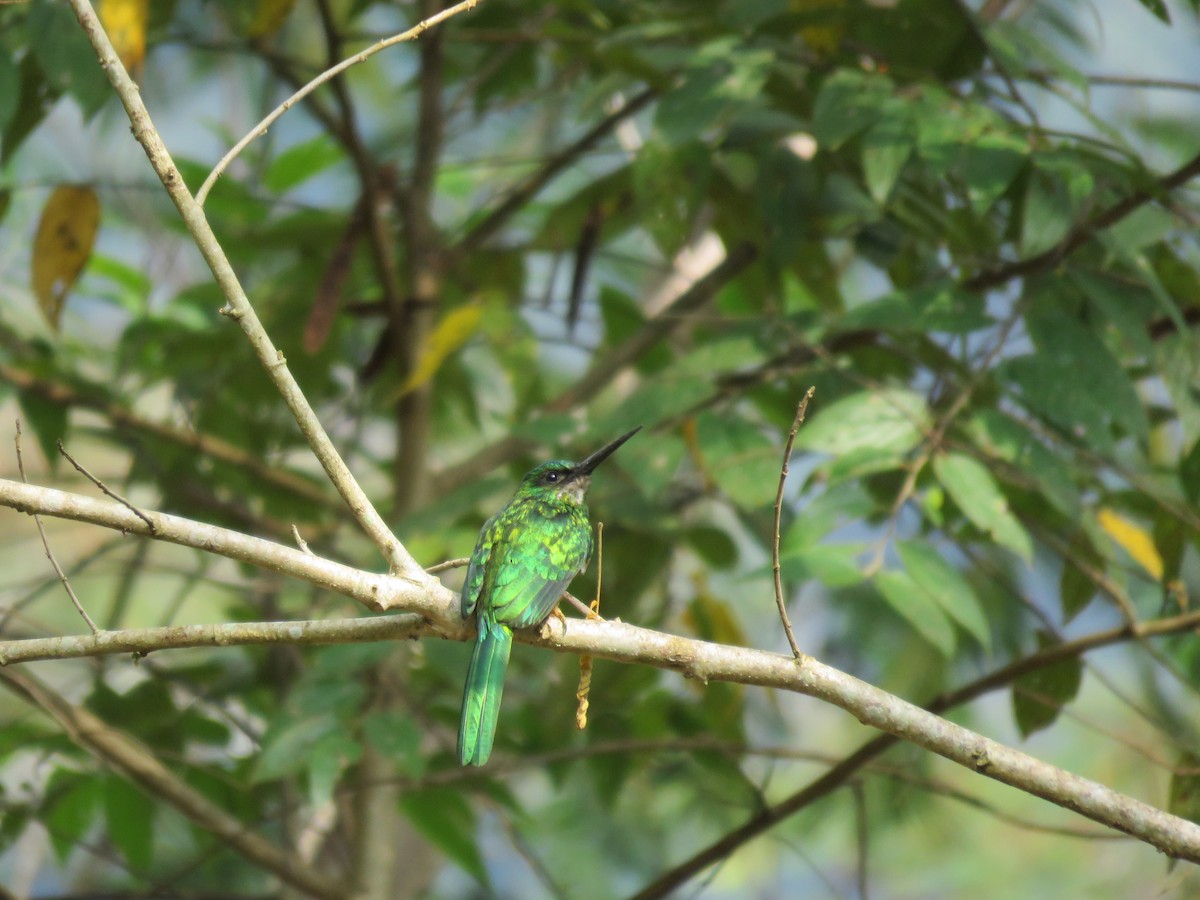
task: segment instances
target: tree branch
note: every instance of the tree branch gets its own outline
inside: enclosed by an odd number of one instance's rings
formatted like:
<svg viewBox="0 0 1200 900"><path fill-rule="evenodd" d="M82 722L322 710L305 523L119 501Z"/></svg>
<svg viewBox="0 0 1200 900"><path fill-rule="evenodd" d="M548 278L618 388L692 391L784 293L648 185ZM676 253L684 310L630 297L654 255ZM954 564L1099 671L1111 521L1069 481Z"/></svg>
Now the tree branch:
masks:
<svg viewBox="0 0 1200 900"><path fill-rule="evenodd" d="M55 720L75 743L140 787L154 800L168 803L193 822L223 840L233 849L289 884L315 897L338 900L346 895L342 884L310 868L252 831L243 823L213 803L169 770L145 747L123 732L112 728L87 710L73 705L42 682L26 672L0 670L0 683L27 702L43 710Z"/></svg>
<svg viewBox="0 0 1200 900"><path fill-rule="evenodd" d="M466 233L450 252L450 256L456 259L477 249L498 232L509 219L524 206L561 171L593 147L606 135L624 120L640 111L659 94L655 89L647 89L636 95L617 110L604 118L574 142L547 159L540 168L510 190L504 200Z"/></svg>
<svg viewBox="0 0 1200 900"><path fill-rule="evenodd" d="M340 513L346 513L345 506L313 480L268 464L260 458L218 437L142 418L125 407L98 396L90 396L66 384L45 379L10 364L0 362L0 380L8 383L20 390L32 393L55 405L93 410L106 418L117 427L147 435L155 439L192 449L213 459L239 468L263 482Z"/></svg>
<svg viewBox="0 0 1200 900"><path fill-rule="evenodd" d="M636 895L637 900L664 897L711 865L729 856L739 848L791 816L845 784L853 775L899 742L899 738L890 734L881 734L866 742L819 777L781 802L761 810L742 826L730 832L662 875ZM923 707L931 713L941 713L1008 685L1023 675L1081 655L1091 650L1132 638L1135 634L1128 624L1074 640L1053 645L1005 665L957 690L939 695ZM1200 611L1140 624L1137 633L1144 637L1167 634L1200 628Z"/></svg>
<svg viewBox="0 0 1200 900"><path fill-rule="evenodd" d="M979 291L994 288L1013 280L1053 269L1068 256L1100 232L1114 225L1146 204L1183 185L1200 174L1200 154L1178 169L1156 180L1150 188L1136 192L1077 224L1058 243L1041 253L979 273L967 279L962 285L968 290Z"/></svg>
<svg viewBox="0 0 1200 900"><path fill-rule="evenodd" d="M321 465L365 532L370 536L389 563L392 572L426 585L430 579L390 530L344 463L288 368L283 354L274 346L258 318L199 204L191 195L151 119L137 87L122 64L88 0L68 0L129 117L134 134L173 201L228 303L222 311L240 325L259 359L284 400ZM463 9L480 1L466 0Z"/></svg>
<svg viewBox="0 0 1200 900"><path fill-rule="evenodd" d="M554 650L673 670L704 683L713 680L770 687L816 697L848 711L864 724L887 733L866 745L819 781L819 797L843 782L845 776L901 738L979 773L1045 799L1155 846L1167 855L1200 863L1200 826L986 738L807 656L800 660L754 649L721 645L657 632L610 620L550 620L537 629L518 632L517 640ZM433 634L466 641L475 629L462 620L455 595L438 583L428 590L408 580L366 573L270 542L162 514L147 513L158 538L197 547L317 583L376 607L418 612ZM0 503L26 512L65 517L149 536L149 525L118 504L0 480ZM803 806L814 792L812 785L790 801L759 814L778 822L797 803ZM965 688L933 703L930 708L943 709L971 696ZM645 896L663 896L650 888Z"/></svg>
<svg viewBox="0 0 1200 900"><path fill-rule="evenodd" d="M366 572L287 546L181 517L145 510L140 511L146 520L117 503L8 480L0 479L0 504L30 514L36 513L84 522L194 548L289 575L341 594L377 610L399 608L439 616L448 607L437 598L451 594L430 577L428 589L412 580ZM453 631L466 631L461 625Z"/></svg>

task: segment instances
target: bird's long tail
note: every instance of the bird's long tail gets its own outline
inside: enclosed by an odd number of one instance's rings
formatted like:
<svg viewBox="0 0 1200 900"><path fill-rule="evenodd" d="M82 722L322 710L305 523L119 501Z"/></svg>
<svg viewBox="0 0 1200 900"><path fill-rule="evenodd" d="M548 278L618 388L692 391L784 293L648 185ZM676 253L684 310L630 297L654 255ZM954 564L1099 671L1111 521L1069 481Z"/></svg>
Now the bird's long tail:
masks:
<svg viewBox="0 0 1200 900"><path fill-rule="evenodd" d="M479 618L479 632L465 680L458 741L459 764L483 766L489 758L495 735L505 676L512 645L512 631L508 626L490 621L482 614Z"/></svg>

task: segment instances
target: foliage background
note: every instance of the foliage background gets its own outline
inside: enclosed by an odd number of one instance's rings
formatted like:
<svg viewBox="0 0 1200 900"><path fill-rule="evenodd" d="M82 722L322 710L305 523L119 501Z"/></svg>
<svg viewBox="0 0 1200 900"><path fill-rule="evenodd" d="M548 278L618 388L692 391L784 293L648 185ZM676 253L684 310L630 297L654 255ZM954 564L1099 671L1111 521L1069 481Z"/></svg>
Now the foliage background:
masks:
<svg viewBox="0 0 1200 900"><path fill-rule="evenodd" d="M955 2L485 3L427 38L379 55L286 116L217 183L205 208L271 334L357 474L422 563L460 556L533 460L584 452L638 422L648 426L597 478L592 516L605 522L604 611L640 625L784 651L770 593L771 512L784 436L802 391L818 387L792 470L781 548L792 617L804 650L895 693L921 701L1063 638L1188 610L1194 589L1200 464L1196 189L1162 190L1161 175L1197 164L1196 5ZM516 650L494 767L462 773L451 751L467 648L430 640L414 646L228 649L39 664L37 674L108 723L138 737L178 774L260 832L334 872L362 872L361 847L376 839L392 847L391 895L626 895L819 774L868 735L845 715L809 700L598 663L588 731L572 730L576 660ZM287 541L294 522L319 553L377 568L374 552L345 518L249 349L216 312L222 300L140 152L66 6L39 1L0 8L0 333L8 418L23 417L34 480L85 489L54 449L56 439L135 502ZM708 895L921 895L1007 892L1190 893L1195 877L1134 842L1110 843L1072 816L903 747L723 863ZM273 895L275 883L231 849L99 766L29 706L4 696L0 880L48 897L100 890ZM411 3L150 3L140 82L152 114L194 191L222 152L286 95L329 63L428 14ZM1189 814L1198 659L1189 634L1105 649L952 712L957 720L1126 792ZM51 540L101 627L357 615L349 601L187 551L52 522ZM54 328L30 286L37 224L54 187L89 184L103 210L93 251ZM79 630L25 517L2 517L6 639ZM709 302L672 306L674 275L690 281L720 266ZM1105 83L1110 75L1194 80L1180 87ZM327 335L311 336L313 318L338 303ZM520 191L567 149L542 189ZM571 153L572 142L606 119L594 142ZM574 592L594 594L594 566Z"/></svg>

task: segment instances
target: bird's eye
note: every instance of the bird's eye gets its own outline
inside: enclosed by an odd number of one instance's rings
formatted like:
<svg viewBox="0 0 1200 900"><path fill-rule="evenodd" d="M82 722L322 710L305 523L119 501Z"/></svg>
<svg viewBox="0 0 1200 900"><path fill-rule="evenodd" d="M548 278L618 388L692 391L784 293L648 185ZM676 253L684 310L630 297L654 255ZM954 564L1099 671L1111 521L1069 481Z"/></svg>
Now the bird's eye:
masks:
<svg viewBox="0 0 1200 900"><path fill-rule="evenodd" d="M545 478L546 483L553 484L559 482L561 475L557 472L552 471L546 473Z"/></svg>

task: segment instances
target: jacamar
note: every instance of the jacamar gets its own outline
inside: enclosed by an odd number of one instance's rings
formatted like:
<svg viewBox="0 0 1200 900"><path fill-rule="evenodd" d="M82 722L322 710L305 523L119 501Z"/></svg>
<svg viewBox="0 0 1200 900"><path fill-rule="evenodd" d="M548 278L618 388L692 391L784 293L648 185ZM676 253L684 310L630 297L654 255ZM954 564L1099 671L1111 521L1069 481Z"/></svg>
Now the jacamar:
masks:
<svg viewBox="0 0 1200 900"><path fill-rule="evenodd" d="M639 426L577 463L561 460L548 461L530 470L508 504L484 524L471 558L461 596L461 612L465 619L478 609L478 634L465 680L458 741L459 762L463 765L485 765L492 749L514 629L537 626L554 611L573 578L586 568L594 546L585 498L593 471L637 431Z"/></svg>

